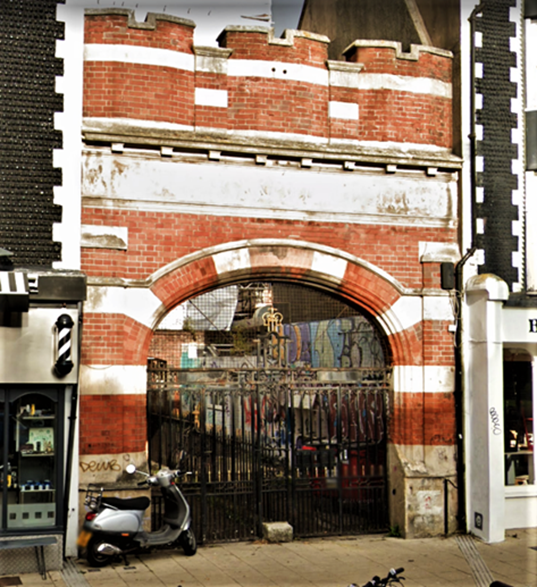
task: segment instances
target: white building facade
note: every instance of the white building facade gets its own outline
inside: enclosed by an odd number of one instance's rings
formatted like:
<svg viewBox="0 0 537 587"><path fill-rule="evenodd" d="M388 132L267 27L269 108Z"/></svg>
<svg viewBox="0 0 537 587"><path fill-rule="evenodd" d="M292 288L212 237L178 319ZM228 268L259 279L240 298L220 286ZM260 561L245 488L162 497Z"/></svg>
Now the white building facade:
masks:
<svg viewBox="0 0 537 587"><path fill-rule="evenodd" d="M488 542L502 541L508 529L537 526L537 493L533 425L537 408L535 367L537 354L537 243L532 220L536 215L537 181L537 3L531 0L521 1L487 0L483 3L463 4L461 14L462 96L462 137L470 137L465 144L465 165L463 173L463 252L469 252L464 268L464 290L462 296L462 357L464 389L464 443L466 470L466 529Z"/></svg>

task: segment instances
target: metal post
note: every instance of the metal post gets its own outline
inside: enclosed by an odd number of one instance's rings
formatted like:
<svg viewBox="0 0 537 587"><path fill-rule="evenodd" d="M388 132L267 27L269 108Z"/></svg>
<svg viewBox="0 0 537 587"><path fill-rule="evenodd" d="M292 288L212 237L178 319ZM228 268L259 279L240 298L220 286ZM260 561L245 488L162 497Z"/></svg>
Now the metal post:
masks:
<svg viewBox="0 0 537 587"><path fill-rule="evenodd" d="M336 419L337 427L337 443L338 465L338 509L339 521L338 525L339 529L339 534L343 534L343 482L342 478L343 474L342 463L343 450L342 441L342 427L341 422L342 418L341 401L341 385L338 385L337 392L337 404L336 408L337 420Z"/></svg>
<svg viewBox="0 0 537 587"><path fill-rule="evenodd" d="M263 476L261 461L261 408L259 381L256 385L255 402L256 408L255 419L252 412L252 422L255 422L256 429L255 432L255 445L254 449L255 459L255 467L256 473L255 478L258 515L258 535L262 537L263 511L263 494L262 490Z"/></svg>
<svg viewBox="0 0 537 587"><path fill-rule="evenodd" d="M294 450L295 427L294 406L294 391L292 385L287 385L287 416L286 420L288 424L286 431L286 457L285 461L287 497L286 504L286 517L288 521L295 523L291 519L291 512L296 512L296 450ZM291 476L289 476L289 469L291 469Z"/></svg>
<svg viewBox="0 0 537 587"><path fill-rule="evenodd" d="M201 505L201 541L202 543L206 542L208 525L207 520L207 483L206 450L206 423L205 388L200 391L200 405L199 412L201 433L200 438L200 461L201 475L200 479Z"/></svg>
<svg viewBox="0 0 537 587"><path fill-rule="evenodd" d="M445 477L443 480L444 490L444 534L447 536L449 532L449 510L448 487L448 481Z"/></svg>

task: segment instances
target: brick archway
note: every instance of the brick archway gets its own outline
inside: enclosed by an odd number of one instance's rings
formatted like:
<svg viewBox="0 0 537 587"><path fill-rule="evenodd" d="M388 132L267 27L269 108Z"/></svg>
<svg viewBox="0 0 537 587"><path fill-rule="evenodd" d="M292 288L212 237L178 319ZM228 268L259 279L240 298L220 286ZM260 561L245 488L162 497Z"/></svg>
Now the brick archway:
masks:
<svg viewBox="0 0 537 587"><path fill-rule="evenodd" d="M293 240L260 239L230 243L204 250L178 260L160 269L146 281L129 283L127 287L100 285L92 286L84 315L84 329L81 359L81 391L84 403L95 405L100 401L117 404L117 410L125 411L124 403L128 398L136 404L136 419L145 412L146 379L147 359L153 332L163 317L176 306L190 298L213 289L248 280L275 279L298 282L330 291L363 308L371 315L386 337L394 370L393 391L423 391L423 384L422 298L407 290L387 273L365 261L329 247ZM89 421L81 425L81 452L86 454L109 453L119 451L144 451L145 434L124 430L127 420L117 420L124 428L113 443L108 436L97 440ZM103 422L103 434L109 423Z"/></svg>
<svg viewBox="0 0 537 587"><path fill-rule="evenodd" d="M394 383L394 389L421 389L423 359L423 302L421 296L406 289L386 272L361 259L329 247L295 240L258 239L231 243L203 250L178 260L160 269L144 282L129 283L126 287L99 285L91 287L88 301L85 306L83 344L81 357L82 393L145 394L145 369L153 331L165 315L177 305L195 296L213 289L248 280L271 279L293 281L330 291L345 300L361 307L373 318L386 338L390 351L392 367L397 367L400 379Z"/></svg>
<svg viewBox="0 0 537 587"><path fill-rule="evenodd" d="M407 317L398 315L400 308L407 312L412 303L400 304L401 300L407 297L404 287L384 271L360 259L328 247L286 240L259 240L243 241L200 252L162 268L150 279L150 291L162 304L153 315L151 324L147 323L145 335L139 331L128 333L129 351L135 354L128 358L145 365L152 330L164 315L179 304L192 297L216 288L251 279L283 279L322 288L337 294L367 311L375 319L388 340L394 364L406 365L419 363L418 353L420 345L415 323L406 329ZM136 328L134 322L127 327Z"/></svg>
<svg viewBox="0 0 537 587"><path fill-rule="evenodd" d="M260 240L230 243L203 250L162 267L147 280L119 286L95 285L85 313L81 377L80 453L87 461L106 464L120 457L145 462L147 455L147 438L144 425L147 411L147 359L153 332L164 316L179 304L195 296L224 286L249 280L273 279L297 282L329 291L367 311L385 335L390 350L392 367L390 425L388 448L389 462L395 463L388 482L401 486L406 482L402 462L414 462L417 446L420 454L430 454L446 463L455 450L455 427L452 391L453 385L452 343L446 322L426 316L423 292L405 288L386 272L359 258L329 247L291 240ZM81 472L81 482L94 482L104 475ZM97 421L92 414L99 414Z"/></svg>

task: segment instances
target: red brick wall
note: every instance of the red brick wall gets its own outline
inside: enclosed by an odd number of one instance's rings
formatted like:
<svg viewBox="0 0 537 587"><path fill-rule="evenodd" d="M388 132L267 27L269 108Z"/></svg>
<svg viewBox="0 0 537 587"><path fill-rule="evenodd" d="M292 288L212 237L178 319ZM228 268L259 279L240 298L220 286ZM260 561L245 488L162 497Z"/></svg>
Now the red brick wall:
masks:
<svg viewBox="0 0 537 587"><path fill-rule="evenodd" d="M194 79L192 73L182 71L167 67L153 67L144 65L113 62L98 62L88 61L84 67L84 102L83 115L95 117L122 117L192 125L194 121Z"/></svg>
<svg viewBox="0 0 537 587"><path fill-rule="evenodd" d="M120 117L152 120L201 127L280 132L359 140L422 143L444 147L452 146L452 112L451 99L433 95L383 89L373 90L328 86L319 83L286 79L285 64L296 64L324 70L328 78L326 42L297 35L290 46L270 43L267 34L251 31L232 31L221 35L221 45L233 50L229 58L230 63L237 60L258 60L274 62L274 79L254 75L235 77L227 74L180 70L152 65L138 65L100 61L86 61L84 73L84 117ZM109 15L86 15L85 43L132 45L167 49L192 55L192 28L182 24L158 21L155 29L135 29L127 27L127 16ZM422 77L445 82L451 82L452 59L445 56L421 52L417 61L396 58L394 48L360 47L349 58L364 64L363 72ZM228 108L194 105L194 87L228 90ZM359 105L359 121L329 118L328 100L348 102Z"/></svg>
<svg viewBox="0 0 537 587"><path fill-rule="evenodd" d="M274 78L191 71L148 65L86 61L84 76L84 116L122 117L226 129L279 132L372 141L424 143L450 149L452 141L451 99L431 95L391 90L360 90L286 79L281 64L299 64L327 72L325 42L296 36L291 46L269 43L266 33L230 30L221 37L222 46L234 49L229 59L273 61L278 70ZM247 239L293 239L324 245L357 256L386 272L407 288L440 288L439 264L419 264L419 241L457 242L457 229L370 225L197 215L87 207L82 212L82 224L126 227L129 235L128 250L82 249L82 268L90 278L146 280L158 270L187 255L222 244ZM124 315L87 312L84 318L82 363L88 365L143 365L150 354L173 361L179 360L163 335L152 336L151 329ZM145 449L145 396L115 396L83 395L81 407L81 454L92 454L136 451ZM454 441L454 409L452 393L396 393L393 408L392 442L399 444L452 445ZM86 43L136 45L177 51L192 56L192 28L184 24L157 20L155 29L129 28L126 15L91 16L86 17ZM393 365L453 367L453 338L446 321L423 321L389 337ZM422 77L450 83L452 62L450 58L421 51L418 60L398 59L393 48L359 47L350 59L364 64L362 72ZM174 270L153 284L150 290L168 307L221 284L211 258L202 258ZM349 264L338 293L378 316L388 313L401 294L389 281L360 266ZM266 250L251 248L252 268L226 278L232 280L279 277L307 282L310 278L307 251L275 261ZM195 88L228 90L228 108L194 105ZM329 101L354 103L359 106L359 120L329 118Z"/></svg>
<svg viewBox="0 0 537 587"><path fill-rule="evenodd" d="M422 263L423 273L423 288L436 288L440 287L441 281L441 263Z"/></svg>
<svg viewBox="0 0 537 587"><path fill-rule="evenodd" d="M247 59L269 61L279 61L289 63L304 64L325 69L328 54L328 46L326 42L310 38L298 36L294 38L292 46L288 46L278 43L268 43L268 35L264 33L244 31L236 31L230 26L230 30L224 31L219 39L220 46L234 50L230 59Z"/></svg>
<svg viewBox="0 0 537 587"><path fill-rule="evenodd" d="M157 19L155 28L136 28L128 26L128 19L127 15L102 14L104 15L92 14L85 17L85 24L84 39L86 44L122 44L166 49L188 53L192 53L193 35L193 27L186 24Z"/></svg>
<svg viewBox="0 0 537 587"><path fill-rule="evenodd" d="M152 334L150 329L129 317L123 314L103 313L91 312L84 315L83 343L81 353L81 363L87 365L145 365L148 349Z"/></svg>
<svg viewBox="0 0 537 587"><path fill-rule="evenodd" d="M418 60L397 58L395 49L391 47L355 47L354 52L346 56L349 62L360 63L364 66L363 71L370 73L386 73L396 75L430 78L445 82L451 82L452 70L451 60L441 55L420 50Z"/></svg>
<svg viewBox="0 0 537 587"><path fill-rule="evenodd" d="M147 434L146 417L146 395L81 395L80 402L80 454L115 454L127 452L140 452L146 449Z"/></svg>
<svg viewBox="0 0 537 587"><path fill-rule="evenodd" d="M423 365L435 365L450 366L454 365L454 334L447 329L452 322L436 320L424 320L423 323Z"/></svg>
<svg viewBox="0 0 537 587"><path fill-rule="evenodd" d="M395 395L394 405L391 420L390 439L394 444L435 446L440 445L456 445L456 429L454 399L452 393L400 393Z"/></svg>
<svg viewBox="0 0 537 587"><path fill-rule="evenodd" d="M421 227L343 224L326 222L314 222L194 215L85 207L82 212L82 223L92 225L123 226L128 228L129 246L127 251L113 251L97 249L82 249L82 262L85 272L90 276L145 279L160 268L186 255L212 246L244 239L271 238L292 238L329 246L357 256L386 271L405 286L419 288L423 286L423 268L419 261L419 241L456 242L456 229L425 228ZM427 287L440 287L440 271L433 280L429 279Z"/></svg>
<svg viewBox="0 0 537 587"><path fill-rule="evenodd" d="M227 112L229 127L238 130L252 130L306 134L322 136L328 136L328 88L314 84L292 81L269 80L264 78L230 77L229 105Z"/></svg>
<svg viewBox="0 0 537 587"><path fill-rule="evenodd" d="M156 331L152 338L149 349L149 356L160 359L165 360L168 368L180 368L183 344L195 341L193 335L187 332L177 331ZM196 338L196 342L199 342L199 332Z"/></svg>
<svg viewBox="0 0 537 587"><path fill-rule="evenodd" d="M452 147L451 101L441 97L437 97L424 94L417 94L410 97L408 93L391 90L362 90L357 97L360 110L357 133L361 140L425 143L447 148Z"/></svg>

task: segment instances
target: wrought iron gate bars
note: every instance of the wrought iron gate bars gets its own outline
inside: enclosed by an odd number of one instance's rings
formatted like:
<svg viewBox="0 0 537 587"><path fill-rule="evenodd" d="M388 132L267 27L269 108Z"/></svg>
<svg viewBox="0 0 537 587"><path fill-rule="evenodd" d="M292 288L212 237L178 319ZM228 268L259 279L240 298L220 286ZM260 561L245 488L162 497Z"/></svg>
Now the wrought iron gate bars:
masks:
<svg viewBox="0 0 537 587"><path fill-rule="evenodd" d="M196 474L185 486L194 501L194 520L199 526L198 533L204 541L243 539L260 535L262 522L286 519L293 523L296 535L338 534L382 530L386 522L385 459L390 369L300 369L280 368L258 369L180 369L152 368L148 371L148 415L151 462L175 467L174 454L179 445L189 453L189 466ZM211 512L211 506L223 508L224 512ZM232 520L230 528L222 518L222 514Z"/></svg>

